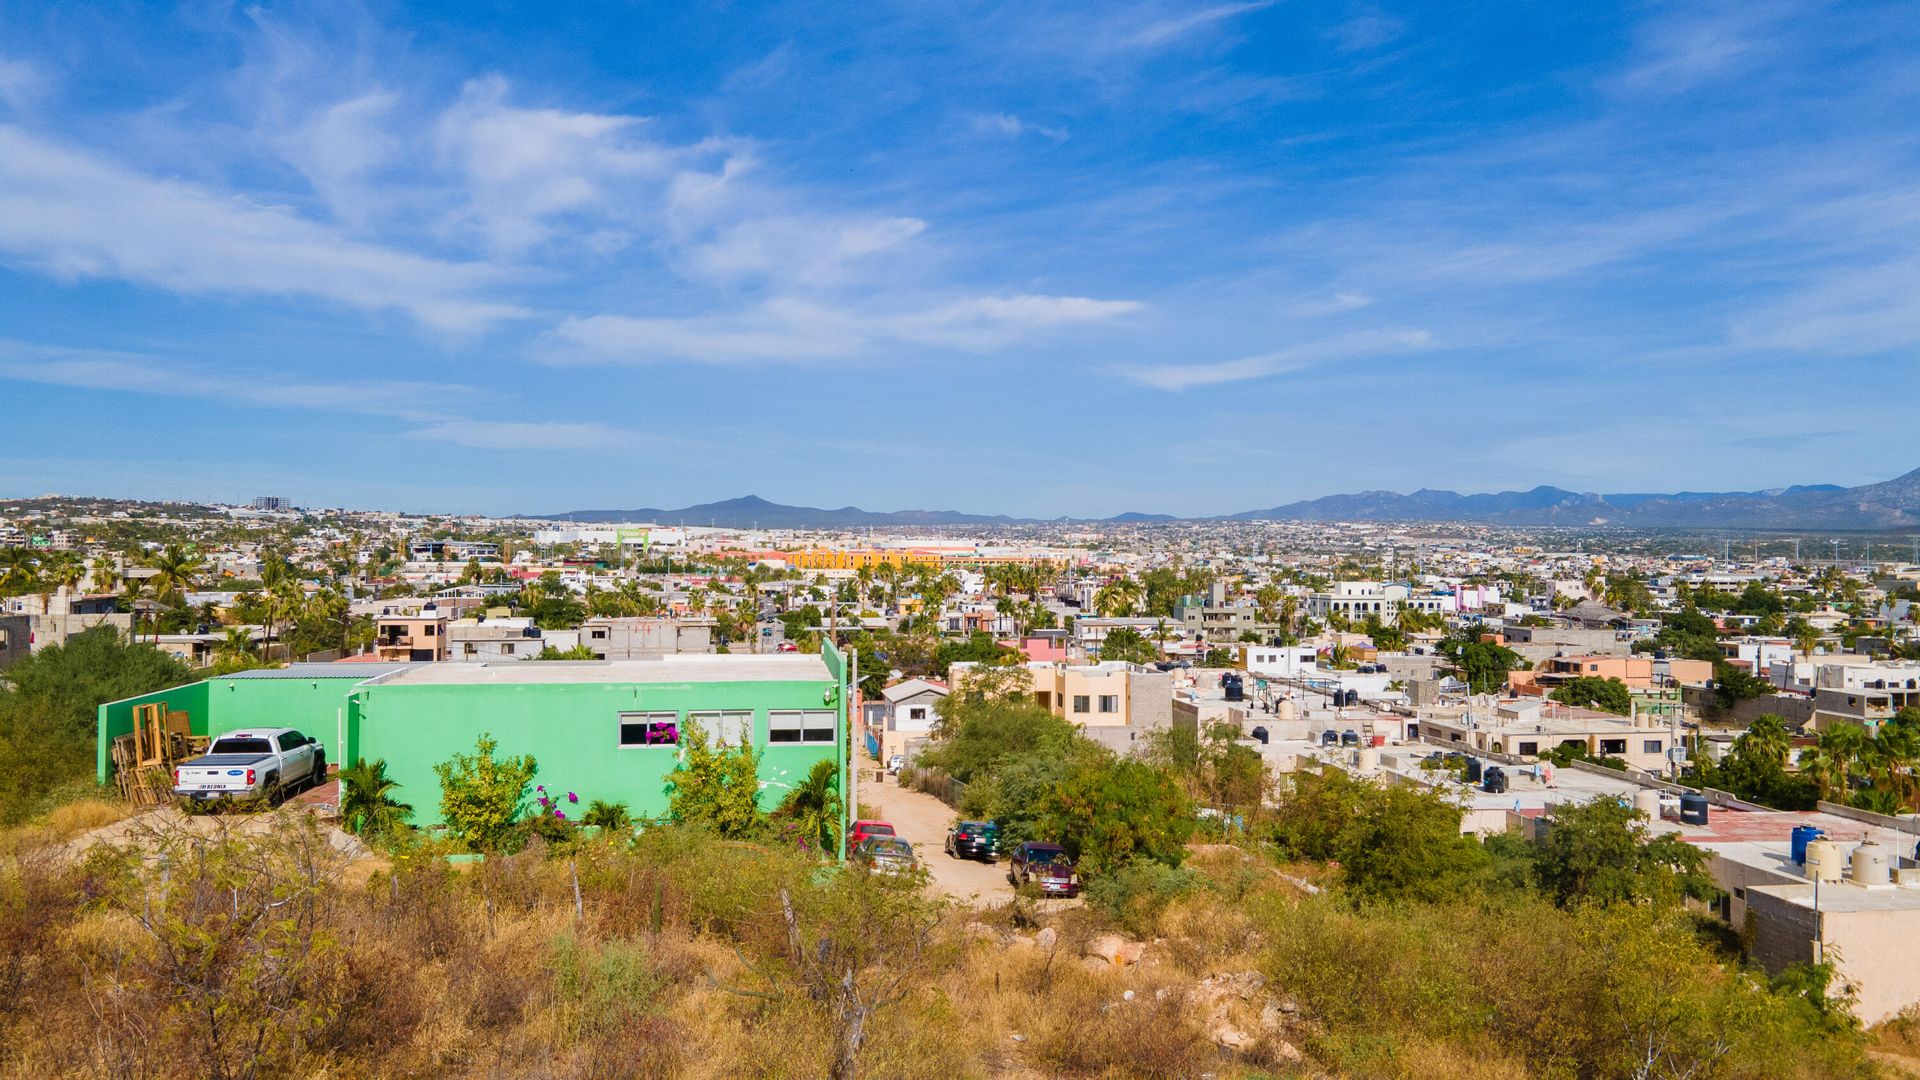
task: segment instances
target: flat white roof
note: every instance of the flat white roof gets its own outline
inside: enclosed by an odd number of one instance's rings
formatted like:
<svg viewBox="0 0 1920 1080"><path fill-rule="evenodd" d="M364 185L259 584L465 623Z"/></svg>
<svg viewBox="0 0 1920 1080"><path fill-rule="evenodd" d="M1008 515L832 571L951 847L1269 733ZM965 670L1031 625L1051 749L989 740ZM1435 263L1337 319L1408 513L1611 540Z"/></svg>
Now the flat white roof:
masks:
<svg viewBox="0 0 1920 1080"><path fill-rule="evenodd" d="M498 685L806 681L830 682L834 678L819 655L790 653L766 655L684 654L632 660L602 661L548 661L526 660L477 663L425 663L385 679L378 685Z"/></svg>

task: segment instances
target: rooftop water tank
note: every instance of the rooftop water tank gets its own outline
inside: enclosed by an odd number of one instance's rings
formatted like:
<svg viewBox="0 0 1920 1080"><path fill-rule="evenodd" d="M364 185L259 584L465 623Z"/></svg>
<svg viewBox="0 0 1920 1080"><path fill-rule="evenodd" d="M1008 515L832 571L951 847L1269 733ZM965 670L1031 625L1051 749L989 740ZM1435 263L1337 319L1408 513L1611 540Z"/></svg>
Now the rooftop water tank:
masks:
<svg viewBox="0 0 1920 1080"><path fill-rule="evenodd" d="M1650 822L1657 822L1661 819L1660 808L1660 791L1652 788L1641 788L1636 791L1634 797L1634 808Z"/></svg>
<svg viewBox="0 0 1920 1080"><path fill-rule="evenodd" d="M1338 745L1340 741L1339 734L1331 729L1321 732L1320 741L1322 745Z"/></svg>
<svg viewBox="0 0 1920 1080"><path fill-rule="evenodd" d="M1275 710L1276 720L1294 720L1298 718L1298 707L1290 697L1280 701Z"/></svg>
<svg viewBox="0 0 1920 1080"><path fill-rule="evenodd" d="M1355 764L1357 769L1362 772L1371 772L1379 768L1379 751L1369 747L1363 747L1355 751Z"/></svg>
<svg viewBox="0 0 1920 1080"><path fill-rule="evenodd" d="M1265 745L1269 743L1269 732L1267 728L1263 726L1255 726L1251 732L1251 737L1260 744Z"/></svg>
<svg viewBox="0 0 1920 1080"><path fill-rule="evenodd" d="M1806 861L1806 854L1808 843L1823 838L1824 832L1817 827L1809 825L1794 826L1791 832L1791 856L1794 863L1804 865Z"/></svg>
<svg viewBox="0 0 1920 1080"><path fill-rule="evenodd" d="M1495 794L1505 793L1508 789L1508 781L1505 771L1497 766L1486 768L1483 774L1483 786L1485 791Z"/></svg>
<svg viewBox="0 0 1920 1080"><path fill-rule="evenodd" d="M1855 883L1865 886L1884 886L1891 883L1891 865L1889 848L1870 840L1861 843L1854 849L1851 866L1851 877Z"/></svg>
<svg viewBox="0 0 1920 1080"><path fill-rule="evenodd" d="M1479 758L1467 757L1465 764L1465 781L1469 784L1477 784L1481 781L1483 766Z"/></svg>
<svg viewBox="0 0 1920 1080"><path fill-rule="evenodd" d="M1841 879L1843 858L1840 845L1830 840L1820 839L1808 842L1806 853L1806 875L1811 880L1826 882L1837 882Z"/></svg>
<svg viewBox="0 0 1920 1080"><path fill-rule="evenodd" d="M1344 746L1356 746L1360 745L1361 739L1358 732L1350 729L1340 733L1340 743Z"/></svg>
<svg viewBox="0 0 1920 1080"><path fill-rule="evenodd" d="M1707 825L1709 818L1709 804L1704 795L1688 792L1680 796L1679 821L1684 824Z"/></svg>

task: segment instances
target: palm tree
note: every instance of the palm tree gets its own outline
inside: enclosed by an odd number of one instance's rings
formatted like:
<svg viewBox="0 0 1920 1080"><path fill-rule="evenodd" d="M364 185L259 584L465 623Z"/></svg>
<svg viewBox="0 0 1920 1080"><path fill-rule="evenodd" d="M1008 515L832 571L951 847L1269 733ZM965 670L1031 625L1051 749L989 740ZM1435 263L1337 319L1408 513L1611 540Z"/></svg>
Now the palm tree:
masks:
<svg viewBox="0 0 1920 1080"><path fill-rule="evenodd" d="M410 805L396 801L391 795L400 785L386 776L386 764L382 758L369 763L362 757L352 767L340 770L338 777L341 783L341 818L346 829L358 835L376 837L392 833L403 826L414 810Z"/></svg>
<svg viewBox="0 0 1920 1080"><path fill-rule="evenodd" d="M169 544L147 561L147 565L157 572L149 579L157 599L164 603L177 604L188 589L192 588L206 568L202 557L177 544Z"/></svg>
<svg viewBox="0 0 1920 1080"><path fill-rule="evenodd" d="M580 824L599 828L606 832L624 831L631 827L631 814L624 803L612 803L599 799L593 799L580 820Z"/></svg>
<svg viewBox="0 0 1920 1080"><path fill-rule="evenodd" d="M38 561L29 548L21 547L0 548L0 596L22 595L36 588L39 577Z"/></svg>
<svg viewBox="0 0 1920 1080"><path fill-rule="evenodd" d="M838 764L829 758L814 763L805 780L789 791L776 812L780 816L792 821L805 844L823 854L838 851L842 807L838 789Z"/></svg>
<svg viewBox="0 0 1920 1080"><path fill-rule="evenodd" d="M265 637L270 646L274 642L276 622L275 618L276 606L281 594L290 578L290 570L285 560L275 553L269 552L262 558L260 574L263 596L266 604Z"/></svg>
<svg viewBox="0 0 1920 1080"><path fill-rule="evenodd" d="M221 659L238 662L255 659L255 644L250 631L243 627L230 627L225 630L223 640L217 648L217 654Z"/></svg>
<svg viewBox="0 0 1920 1080"><path fill-rule="evenodd" d="M108 593L117 591L123 579L117 562L112 556L101 556L95 560L91 568L92 578L92 587L99 592Z"/></svg>

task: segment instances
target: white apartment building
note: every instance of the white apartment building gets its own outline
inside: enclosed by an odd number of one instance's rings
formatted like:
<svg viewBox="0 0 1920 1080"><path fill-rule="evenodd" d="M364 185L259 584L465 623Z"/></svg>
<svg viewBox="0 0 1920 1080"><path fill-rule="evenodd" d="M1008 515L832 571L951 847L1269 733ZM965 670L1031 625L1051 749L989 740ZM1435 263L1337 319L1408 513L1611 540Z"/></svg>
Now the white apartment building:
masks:
<svg viewBox="0 0 1920 1080"><path fill-rule="evenodd" d="M1306 597L1305 610L1309 617L1323 621L1335 614L1357 622L1372 614L1387 626L1397 622L1401 610L1406 607L1434 614L1445 611L1452 598L1441 594L1415 592L1405 585L1365 581L1345 581L1335 583L1330 591L1311 593Z"/></svg>

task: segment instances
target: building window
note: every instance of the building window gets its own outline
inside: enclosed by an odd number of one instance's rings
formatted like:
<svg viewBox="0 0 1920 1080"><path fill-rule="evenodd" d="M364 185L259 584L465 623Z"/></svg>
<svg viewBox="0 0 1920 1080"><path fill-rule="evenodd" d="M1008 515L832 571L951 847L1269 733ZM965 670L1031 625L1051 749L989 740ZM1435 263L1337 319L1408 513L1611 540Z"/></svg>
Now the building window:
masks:
<svg viewBox="0 0 1920 1080"><path fill-rule="evenodd" d="M592 639L599 640L603 640L607 638L607 631L603 628L596 628L591 630L590 635Z"/></svg>
<svg viewBox="0 0 1920 1080"><path fill-rule="evenodd" d="M770 711L768 715L768 743L804 743L819 744L836 742L837 714L834 710L789 710L785 711Z"/></svg>
<svg viewBox="0 0 1920 1080"><path fill-rule="evenodd" d="M1090 712L1090 697L1087 695L1073 695L1073 712L1081 714Z"/></svg>
<svg viewBox="0 0 1920 1080"><path fill-rule="evenodd" d="M436 626L429 624L423 627L423 635L429 637L435 636Z"/></svg>
<svg viewBox="0 0 1920 1080"><path fill-rule="evenodd" d="M621 713L619 719L619 747L665 746L677 745L680 735L678 714L673 712L647 712L643 713Z"/></svg>
<svg viewBox="0 0 1920 1080"><path fill-rule="evenodd" d="M917 721L923 721L926 719L927 711L924 707L913 707L909 709L909 719Z"/></svg>
<svg viewBox="0 0 1920 1080"><path fill-rule="evenodd" d="M1118 713L1119 709L1117 695L1101 695L1099 699L1099 711L1104 714Z"/></svg>
<svg viewBox="0 0 1920 1080"><path fill-rule="evenodd" d="M753 712L749 710L736 711L718 711L688 713L689 724L696 724L708 735L710 742L717 745L744 746L751 740Z"/></svg>
<svg viewBox="0 0 1920 1080"><path fill-rule="evenodd" d="M1663 746L1662 740L1654 739L1650 739L1643 742L1643 752L1651 754L1657 754L1662 752Z"/></svg>
<svg viewBox="0 0 1920 1080"><path fill-rule="evenodd" d="M1538 754L1538 746L1537 742L1519 742L1517 749L1518 754L1522 756L1533 756Z"/></svg>
<svg viewBox="0 0 1920 1080"><path fill-rule="evenodd" d="M515 647L514 643L508 642L502 642L500 649L501 655L515 655Z"/></svg>
<svg viewBox="0 0 1920 1080"><path fill-rule="evenodd" d="M463 654L467 656L473 656L478 654L478 648L476 643L470 641L463 643Z"/></svg>
<svg viewBox="0 0 1920 1080"><path fill-rule="evenodd" d="M1627 739L1602 739L1599 744L1601 755L1619 755L1627 752Z"/></svg>

